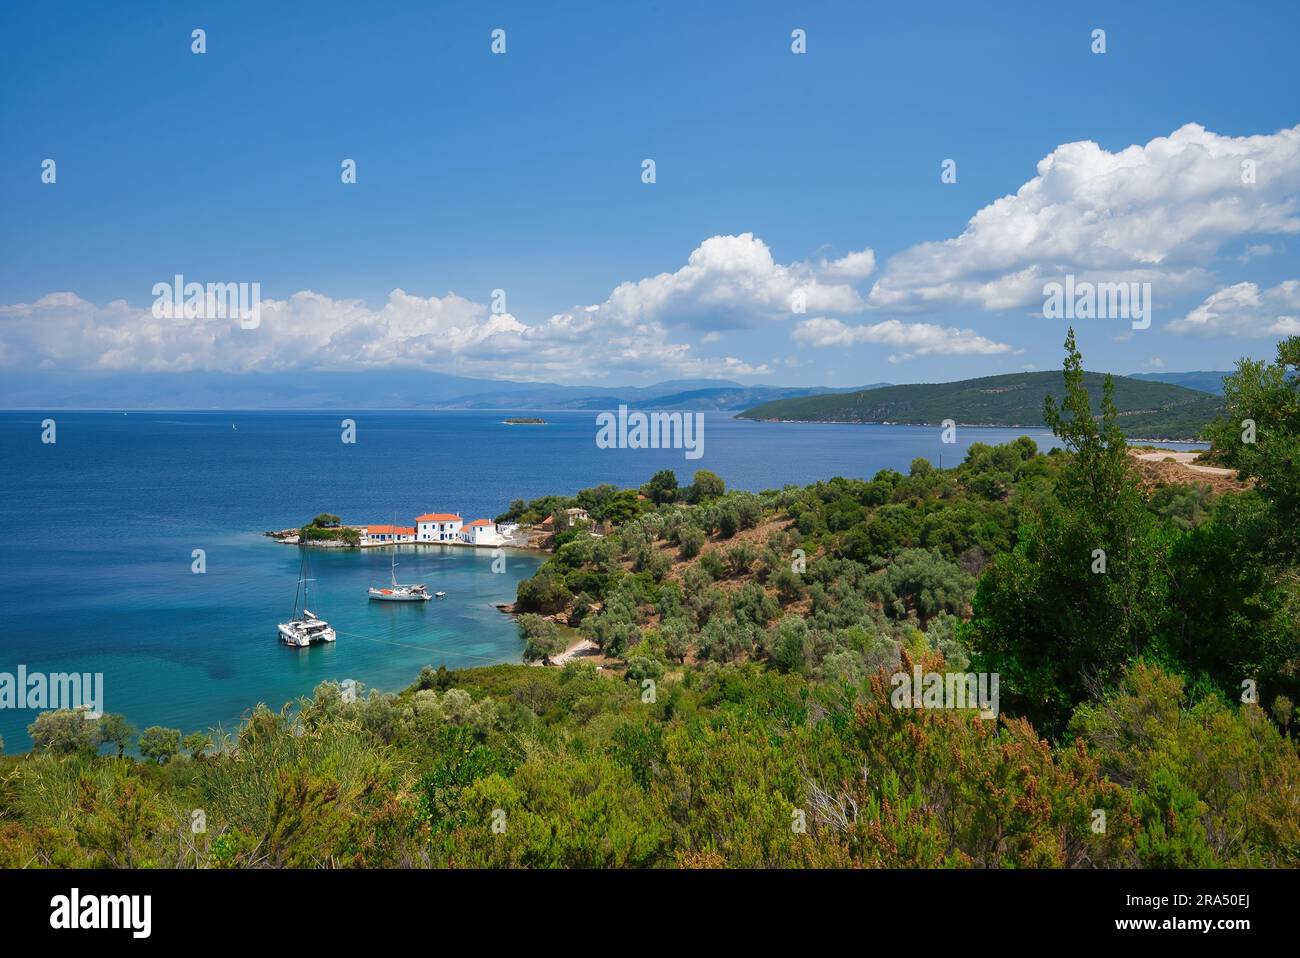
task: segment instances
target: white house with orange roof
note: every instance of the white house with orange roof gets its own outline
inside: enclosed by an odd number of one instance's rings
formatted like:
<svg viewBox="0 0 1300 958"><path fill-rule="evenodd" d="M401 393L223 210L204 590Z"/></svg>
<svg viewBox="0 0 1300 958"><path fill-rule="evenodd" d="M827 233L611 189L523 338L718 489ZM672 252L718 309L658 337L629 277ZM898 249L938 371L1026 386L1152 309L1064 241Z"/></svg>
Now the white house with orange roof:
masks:
<svg viewBox="0 0 1300 958"><path fill-rule="evenodd" d="M505 537L500 534L493 522L487 519L477 519L465 524L460 531L460 540L468 544L479 546L499 546L505 542Z"/></svg>
<svg viewBox="0 0 1300 958"><path fill-rule="evenodd" d="M459 540L461 530L464 524L461 515L452 513L429 513L416 517L416 541L423 542L454 542Z"/></svg>
<svg viewBox="0 0 1300 958"><path fill-rule="evenodd" d="M412 527L405 527L387 524L365 526L364 536L367 544L374 544L404 542L411 542L416 541L416 529Z"/></svg>

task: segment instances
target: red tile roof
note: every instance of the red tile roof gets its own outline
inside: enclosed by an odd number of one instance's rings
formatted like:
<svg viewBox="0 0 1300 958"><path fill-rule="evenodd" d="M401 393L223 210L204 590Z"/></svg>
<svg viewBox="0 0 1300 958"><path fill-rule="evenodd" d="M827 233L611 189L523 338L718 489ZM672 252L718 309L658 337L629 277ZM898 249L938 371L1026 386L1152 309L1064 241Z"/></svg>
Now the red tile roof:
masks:
<svg viewBox="0 0 1300 958"><path fill-rule="evenodd" d="M430 513L416 517L416 522L442 522L461 521L461 516L457 514L441 513Z"/></svg>
<svg viewBox="0 0 1300 958"><path fill-rule="evenodd" d="M489 526L493 523L487 519L478 519L465 524L465 528Z"/></svg>
<svg viewBox="0 0 1300 958"><path fill-rule="evenodd" d="M368 536L381 535L408 535L415 536L415 528L390 525L370 525L366 526L366 532Z"/></svg>

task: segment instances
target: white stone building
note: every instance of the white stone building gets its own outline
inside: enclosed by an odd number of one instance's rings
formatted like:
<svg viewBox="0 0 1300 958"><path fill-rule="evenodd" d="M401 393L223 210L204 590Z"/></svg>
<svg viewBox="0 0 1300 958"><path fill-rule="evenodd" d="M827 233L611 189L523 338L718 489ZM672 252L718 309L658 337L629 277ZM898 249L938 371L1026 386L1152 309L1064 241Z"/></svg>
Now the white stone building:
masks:
<svg viewBox="0 0 1300 958"><path fill-rule="evenodd" d="M459 514L447 513L430 513L416 517L416 541L423 542L453 542L458 541L463 524L463 519Z"/></svg>
<svg viewBox="0 0 1300 958"><path fill-rule="evenodd" d="M464 525L460 531L460 540L466 543L479 546L500 546L507 540L497 530L494 524L489 519L477 519Z"/></svg>

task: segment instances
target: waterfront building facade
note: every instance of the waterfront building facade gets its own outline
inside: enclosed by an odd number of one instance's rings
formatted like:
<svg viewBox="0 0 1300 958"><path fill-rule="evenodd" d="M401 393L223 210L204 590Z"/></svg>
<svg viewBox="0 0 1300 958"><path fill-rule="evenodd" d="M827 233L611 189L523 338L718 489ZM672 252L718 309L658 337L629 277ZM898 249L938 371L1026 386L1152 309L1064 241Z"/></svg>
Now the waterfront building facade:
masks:
<svg viewBox="0 0 1300 958"><path fill-rule="evenodd" d="M505 542L505 537L499 533L494 523L487 519L478 519L464 525L459 533L462 541L470 545L487 546L499 546Z"/></svg>
<svg viewBox="0 0 1300 958"><path fill-rule="evenodd" d="M453 542L458 541L463 524L463 519L459 514L449 513L429 513L416 517L416 541L425 542Z"/></svg>
<svg viewBox="0 0 1300 958"><path fill-rule="evenodd" d="M412 527L405 527L388 524L370 525L365 526L364 538L368 544L383 543L410 542L416 541L416 529Z"/></svg>

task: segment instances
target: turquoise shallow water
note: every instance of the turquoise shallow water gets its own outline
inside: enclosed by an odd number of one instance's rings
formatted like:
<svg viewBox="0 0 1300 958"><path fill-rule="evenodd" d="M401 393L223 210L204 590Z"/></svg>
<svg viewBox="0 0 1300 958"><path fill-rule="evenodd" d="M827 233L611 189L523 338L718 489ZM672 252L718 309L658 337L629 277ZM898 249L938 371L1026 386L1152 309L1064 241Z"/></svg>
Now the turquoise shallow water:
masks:
<svg viewBox="0 0 1300 958"><path fill-rule="evenodd" d="M337 643L298 650L277 643L275 625L289 617L299 567L299 550L251 533L201 537L172 534L144 545L186 560L182 563L130 554L119 545L103 549L93 542L65 557L73 571L46 581L75 594L57 601L28 601L16 612L10 589L5 588L5 672L25 663L29 672L104 672L105 709L125 713L136 725L159 724L189 729L236 721L247 707L261 700L276 707L327 679L348 679L391 690L408 685L424 664L466 667L519 659L520 646L512 622L492 604L512 600L517 581L532 574L538 557L516 552L507 555L505 573L493 575L488 552L450 547L399 547L399 580L424 582L448 596L423 604L372 603L365 593L370 583L387 583L391 550L312 551L311 574L317 579L310 606L339 630ZM0 732L11 750L26 745L25 726L36 713L0 710ZM188 560L190 541L207 550L207 574L193 575Z"/></svg>
<svg viewBox="0 0 1300 958"><path fill-rule="evenodd" d="M341 631L336 645L295 651L278 644L274 627L291 612L300 550L275 543L260 532L296 525L325 510L352 522L389 522L429 511L459 511L468 518L497 516L513 498L570 492L602 482L639 485L659 468L674 468L685 482L696 468L713 469L735 487L758 490L840 476L868 477L884 466L905 470L917 455L952 466L974 440L997 444L1027 431L1044 447L1052 440L1040 430L960 428L956 446L940 444L938 428L754 423L708 416L704 457L687 461L680 450L609 450L596 447L594 413L544 413L548 426L505 426L502 412L356 412L357 444L340 442L340 413L294 412L164 413L0 412L0 523L6 538L0 553L0 670L104 672L105 709L124 713L137 727L158 724L190 730L234 722L258 701L277 707L327 679L350 679L392 691L410 683L424 664L458 667L519 660L522 648L512 621L492 606L513 599L518 580L532 575L539 557L511 553L504 574L493 574L487 551L433 547L399 549L399 579L423 581L448 598L418 605L369 603L366 587L388 580L388 550L312 551L319 596L312 605ZM0 731L10 752L26 748L33 711L0 707ZM58 443L42 445L40 423L48 414L58 423ZM191 551L206 550L207 574L191 574Z"/></svg>
<svg viewBox="0 0 1300 958"><path fill-rule="evenodd" d="M276 642L276 624L290 617L301 552L260 535L263 530L296 525L320 511L340 512L351 521L392 522L392 512L450 508L494 515L506 505L485 494L472 497L441 491L457 484L438 477L460 472L451 462L399 462L364 447L410 444L411 437L367 435L365 420L357 448L339 443L336 418L303 417L239 416L239 429L231 430L231 415L55 414L60 430L54 447L29 442L40 415L0 413L0 520L10 532L10 545L0 553L0 672L103 672L105 709L124 713L137 727L158 724L189 730L236 723L247 708L260 701L278 707L327 679L349 679L393 691L410 683L424 664L460 667L519 660L521 646L512 621L493 606L513 599L517 583L540 564L537 555L508 551L503 574L492 573L490 551L451 547L398 547L399 580L424 582L447 598L419 604L371 603L365 590L388 581L391 550L311 550L312 607L341 632L337 644L296 651ZM37 710L0 709L0 731L10 752L28 747L27 727ZM191 553L206 550L206 574L191 573ZM331 458L335 446L359 456Z"/></svg>

